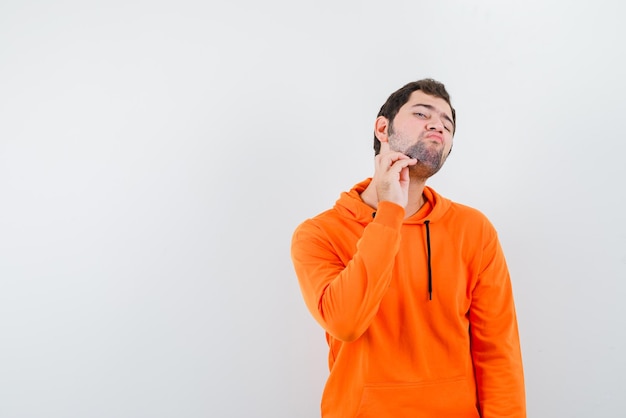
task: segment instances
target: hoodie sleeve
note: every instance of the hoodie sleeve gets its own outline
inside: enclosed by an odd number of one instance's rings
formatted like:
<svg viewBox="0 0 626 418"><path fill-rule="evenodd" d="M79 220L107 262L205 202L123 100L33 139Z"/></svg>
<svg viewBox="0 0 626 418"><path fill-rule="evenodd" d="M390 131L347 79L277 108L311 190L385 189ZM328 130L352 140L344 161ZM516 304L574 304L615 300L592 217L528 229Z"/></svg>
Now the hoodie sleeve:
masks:
<svg viewBox="0 0 626 418"><path fill-rule="evenodd" d="M324 230L314 221L305 222L297 228L293 236L291 250L292 259L306 305L319 324L333 337L346 342L354 341L365 332L378 310L380 303L390 284L394 260L400 246L400 232L404 214L404 208L390 202L381 202L374 220L365 227L361 236L356 245L356 251L348 263L344 264L335 248L345 239L337 235L342 233L338 225L332 230Z"/></svg>
<svg viewBox="0 0 626 418"><path fill-rule="evenodd" d="M473 291L470 312L472 358L474 364L480 409L482 418L526 418L524 380L520 345L511 282L503 253L494 229L489 225L486 235L486 244L483 249L481 271Z"/></svg>

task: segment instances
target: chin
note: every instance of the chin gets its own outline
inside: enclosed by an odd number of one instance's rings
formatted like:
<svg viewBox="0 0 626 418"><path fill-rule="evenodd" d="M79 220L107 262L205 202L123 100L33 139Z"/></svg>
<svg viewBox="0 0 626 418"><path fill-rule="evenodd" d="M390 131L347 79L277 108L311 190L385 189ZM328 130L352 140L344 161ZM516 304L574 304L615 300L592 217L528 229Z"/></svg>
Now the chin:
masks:
<svg viewBox="0 0 626 418"><path fill-rule="evenodd" d="M435 165L419 161L416 165L410 167L410 174L416 177L422 178L426 179L431 177L439 171L442 165Z"/></svg>

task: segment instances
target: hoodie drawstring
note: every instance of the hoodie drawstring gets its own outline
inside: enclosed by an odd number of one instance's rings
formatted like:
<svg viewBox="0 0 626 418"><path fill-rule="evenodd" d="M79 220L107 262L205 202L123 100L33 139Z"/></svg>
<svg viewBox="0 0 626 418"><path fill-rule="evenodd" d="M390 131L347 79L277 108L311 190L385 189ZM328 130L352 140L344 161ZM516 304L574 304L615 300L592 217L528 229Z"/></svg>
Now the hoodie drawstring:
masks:
<svg viewBox="0 0 626 418"><path fill-rule="evenodd" d="M424 222L426 229L427 258L428 262L428 286L429 300L432 300L432 277L431 256L430 233L429 225L430 221L426 220Z"/></svg>

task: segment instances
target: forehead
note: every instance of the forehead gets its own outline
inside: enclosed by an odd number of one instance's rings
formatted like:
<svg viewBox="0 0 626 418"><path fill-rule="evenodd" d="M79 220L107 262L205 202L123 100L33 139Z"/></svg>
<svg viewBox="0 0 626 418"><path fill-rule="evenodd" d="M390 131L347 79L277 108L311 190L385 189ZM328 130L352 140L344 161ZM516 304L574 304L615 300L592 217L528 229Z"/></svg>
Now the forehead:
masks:
<svg viewBox="0 0 626 418"><path fill-rule="evenodd" d="M450 105L442 98L429 95L420 90L418 90L411 93L408 101L401 108L409 108L414 106L418 104L424 104L429 105L433 107L440 113L445 113L452 121L452 113Z"/></svg>

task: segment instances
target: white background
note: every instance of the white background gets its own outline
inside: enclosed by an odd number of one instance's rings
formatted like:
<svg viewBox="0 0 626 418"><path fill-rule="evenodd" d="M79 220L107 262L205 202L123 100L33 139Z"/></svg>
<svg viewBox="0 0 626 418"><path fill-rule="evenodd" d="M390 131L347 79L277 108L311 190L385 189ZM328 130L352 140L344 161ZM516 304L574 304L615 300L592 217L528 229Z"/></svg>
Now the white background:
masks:
<svg viewBox="0 0 626 418"><path fill-rule="evenodd" d="M305 309L289 257L291 233L300 222L333 205L340 192L372 174L372 129L378 109L391 92L410 81L429 76L445 82L459 115L454 150L444 168L428 183L449 198L482 209L498 229L512 275L522 339L530 417L622 417L626 408L626 251L624 133L626 85L626 7L622 1L318 1L29 1L3 0L0 4L0 418L37 417L224 417L313 418L319 416L319 401L327 373L324 334Z"/></svg>

